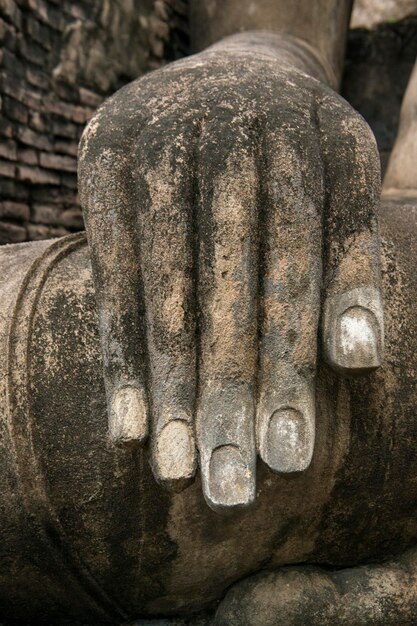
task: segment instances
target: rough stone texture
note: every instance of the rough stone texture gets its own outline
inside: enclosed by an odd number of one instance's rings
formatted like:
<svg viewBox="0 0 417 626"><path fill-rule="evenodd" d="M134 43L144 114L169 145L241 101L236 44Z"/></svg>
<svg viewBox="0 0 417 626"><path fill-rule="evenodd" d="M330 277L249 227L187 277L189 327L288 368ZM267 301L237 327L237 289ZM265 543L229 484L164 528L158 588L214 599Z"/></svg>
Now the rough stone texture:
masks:
<svg viewBox="0 0 417 626"><path fill-rule="evenodd" d="M370 565L332 571L317 567L298 567L288 568L272 573L261 573L239 584L229 592L220 607L213 622L213 626L303 626L307 623L311 626L384 626L414 626L417 613L417 550L415 549L394 560L381 565Z"/></svg>
<svg viewBox="0 0 417 626"><path fill-rule="evenodd" d="M412 15L417 15L417 0L355 0L351 22L351 28L364 28L371 29L379 24L384 23L396 22Z"/></svg>
<svg viewBox="0 0 417 626"><path fill-rule="evenodd" d="M82 228L82 221L77 192L76 172L77 144L86 122L105 96L142 73L183 54L186 42L185 11L183 0L61 0L0 0L0 217L1 223L0 244L61 235ZM19 207L14 215L10 215L10 202L26 205L24 211ZM35 205L46 207L41 217ZM44 218L49 210L50 221Z"/></svg>
<svg viewBox="0 0 417 626"><path fill-rule="evenodd" d="M417 206L385 205L381 218L383 285L387 329L385 365L363 381L341 379L320 361L318 375L316 450L309 470L297 476L276 476L264 464L259 464L256 506L223 518L209 509L202 498L200 480L179 495L156 489L146 449L118 449L107 440L106 397L101 374L101 353L88 251L82 234L56 241L27 244L1 248L0 373L1 414L0 473L1 558L5 566L0 576L0 604L4 621L12 618L34 623L48 615L49 624L67 621L119 623L141 617L146 625L151 617L177 615L215 606L230 585L255 571L305 563L326 565L325 580L337 576L343 591L343 573L329 574L329 568L351 568L362 563L394 559L413 544L417 535L417 493L415 443L417 435L415 377L417 366L416 274ZM416 589L406 584L415 571L411 561L405 571L384 578L392 597L389 607L401 606L391 624L413 626L415 614L407 612ZM356 623L371 625L387 623L369 620L368 581L350 570L346 573L364 607L355 615ZM326 600L316 586L308 597L313 608ZM315 623L305 617L293 623Z"/></svg>
<svg viewBox="0 0 417 626"><path fill-rule="evenodd" d="M103 105L87 127L80 145L80 190L95 275L111 432L132 433L133 407L142 406L135 419L138 425L150 421L154 473L158 481L178 490L187 485L196 472L194 425L205 497L214 509L249 505L255 498L256 451L275 472L294 473L308 468L314 448L314 379L321 284L330 304L324 320L326 355L331 366L359 374L379 366L383 349L383 328L379 290L379 247L376 216L380 193L379 162L374 139L364 120L324 82L322 70L308 50L288 38L263 33L234 36L208 50L146 76L123 88ZM355 358L357 324L369 332L360 358ZM118 417L119 396L128 390L131 400ZM146 330L139 317L138 297L142 292L146 315ZM342 338L336 337L342 318L345 325ZM145 431L140 427L134 439L144 439Z"/></svg>
<svg viewBox="0 0 417 626"><path fill-rule="evenodd" d="M10 243L27 239L39 239L77 230L82 227L74 170L78 141L85 122L104 97L145 70L153 69L164 61L183 56L188 51L186 0L130 1L106 2L75 0L59 2L52 0L1 0L0 5L0 98L1 109L0 130L0 201L24 203L30 219L23 218L21 211L7 218L0 216L2 226L1 243ZM389 23L370 33L357 30L350 33L343 94L366 118L376 134L384 168L395 137L401 100L417 49L417 21L409 20L401 24ZM60 224L55 221L38 223L33 204L41 204L58 212ZM364 24L359 18L361 6L359 2L352 25ZM61 212L68 211L78 216L70 221ZM380 19L382 15L368 10L367 14ZM395 11L396 20L404 15Z"/></svg>

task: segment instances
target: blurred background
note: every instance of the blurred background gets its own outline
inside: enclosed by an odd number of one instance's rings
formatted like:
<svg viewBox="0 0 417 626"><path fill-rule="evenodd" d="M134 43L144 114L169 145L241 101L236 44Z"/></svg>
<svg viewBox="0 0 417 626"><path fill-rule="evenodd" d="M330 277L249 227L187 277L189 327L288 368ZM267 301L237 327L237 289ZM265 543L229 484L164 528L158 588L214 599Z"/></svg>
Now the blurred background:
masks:
<svg viewBox="0 0 417 626"><path fill-rule="evenodd" d="M132 79L188 53L187 0L0 0L0 244L6 244L60 236L84 228L77 192L77 144L85 125L104 98ZM355 0L347 49L342 94L367 120L376 135L384 169L395 139L402 97L417 54L417 0Z"/></svg>

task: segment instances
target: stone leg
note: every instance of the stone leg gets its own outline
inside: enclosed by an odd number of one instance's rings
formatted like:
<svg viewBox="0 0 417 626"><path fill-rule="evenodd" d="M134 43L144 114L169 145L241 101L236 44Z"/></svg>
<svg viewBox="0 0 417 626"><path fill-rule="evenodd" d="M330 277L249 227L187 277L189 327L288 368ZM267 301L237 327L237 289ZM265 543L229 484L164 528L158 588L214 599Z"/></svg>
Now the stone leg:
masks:
<svg viewBox="0 0 417 626"><path fill-rule="evenodd" d="M332 571L306 566L284 568L275 572L263 572L239 583L229 591L216 613L213 626L306 626L414 626L417 619L417 550L413 549L399 558L381 565L369 565Z"/></svg>

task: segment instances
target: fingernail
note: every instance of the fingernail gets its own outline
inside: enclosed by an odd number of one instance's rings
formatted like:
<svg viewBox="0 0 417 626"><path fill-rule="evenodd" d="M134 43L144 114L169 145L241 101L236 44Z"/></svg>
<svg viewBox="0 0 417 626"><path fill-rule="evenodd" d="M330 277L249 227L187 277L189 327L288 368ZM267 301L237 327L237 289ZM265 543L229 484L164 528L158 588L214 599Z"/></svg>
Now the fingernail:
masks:
<svg viewBox="0 0 417 626"><path fill-rule="evenodd" d="M339 320L339 327L336 339L337 345L336 353L339 366L353 371L361 372L374 369L380 366L381 360L378 337L379 333L378 322L372 312L360 306L355 306L346 310L341 316Z"/></svg>
<svg viewBox="0 0 417 626"><path fill-rule="evenodd" d="M314 416L308 417L298 410L289 407L276 410L271 416L269 421L261 455L265 463L275 472L286 473L301 472L308 468L312 457L314 445Z"/></svg>
<svg viewBox="0 0 417 626"><path fill-rule="evenodd" d="M154 472L158 481L164 484L166 488L176 491L181 491L193 479L196 469L196 458L195 443L191 425L187 422L181 419L176 419L167 423L160 432L157 437L155 453Z"/></svg>
<svg viewBox="0 0 417 626"><path fill-rule="evenodd" d="M143 391L133 386L126 386L116 390L111 399L109 423L109 431L111 439L116 443L125 444L143 441L147 435L148 431L148 414L146 398Z"/></svg>
<svg viewBox="0 0 417 626"><path fill-rule="evenodd" d="M384 348L384 330L383 305L380 290L373 287L360 287L327 298L324 307L324 352L327 362L335 369L347 374L364 374L377 368L382 364Z"/></svg>
<svg viewBox="0 0 417 626"><path fill-rule="evenodd" d="M208 491L205 495L210 507L216 510L226 510L232 508L243 508L248 506L254 501L255 495L255 475L253 471L244 460L238 447L231 445L225 445L215 449L212 454L209 467Z"/></svg>

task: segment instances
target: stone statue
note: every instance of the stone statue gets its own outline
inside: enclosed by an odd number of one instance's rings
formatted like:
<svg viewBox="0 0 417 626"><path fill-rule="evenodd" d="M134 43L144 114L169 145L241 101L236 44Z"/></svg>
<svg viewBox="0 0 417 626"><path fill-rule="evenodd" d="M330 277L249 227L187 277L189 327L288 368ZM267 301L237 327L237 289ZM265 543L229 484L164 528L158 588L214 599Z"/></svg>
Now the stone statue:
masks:
<svg viewBox="0 0 417 626"><path fill-rule="evenodd" d="M54 241L0 247L2 305L0 321L1 467L2 572L0 579L0 617L24 621L120 623L143 617L145 625L158 616L187 616L196 625L200 611L216 626L415 624L417 613L417 485L415 464L417 340L417 280L413 263L417 238L417 177L414 171L416 71L404 100L400 132L383 187L387 197L379 217L379 162L374 140L365 122L337 94L350 1L284 2L269 0L212 2L192 2L192 30L196 50L217 42L197 55L171 65L125 87L100 108L86 130L80 148L80 190L86 218L88 248L83 234Z"/></svg>
<svg viewBox="0 0 417 626"><path fill-rule="evenodd" d="M80 189L95 279L109 411L109 432L115 443L142 441L150 431L151 459L156 480L176 492L188 486L196 473L198 449L203 491L208 504L215 509L248 506L255 498L256 452L272 470L282 473L300 472L309 466L314 447L316 346L321 294L326 294L323 337L328 363L341 371L367 372L380 364L383 347L383 331L377 225L379 194L379 161L373 135L361 117L328 86L338 84L350 3L327 0L283 11L282 2L193 3L197 48L248 26L260 28L287 20L292 34L252 31L228 37L197 55L173 64L125 87L102 106L82 136L79 159ZM138 303L141 299L145 312L142 325ZM325 28L313 25L317 18L324 19Z"/></svg>

